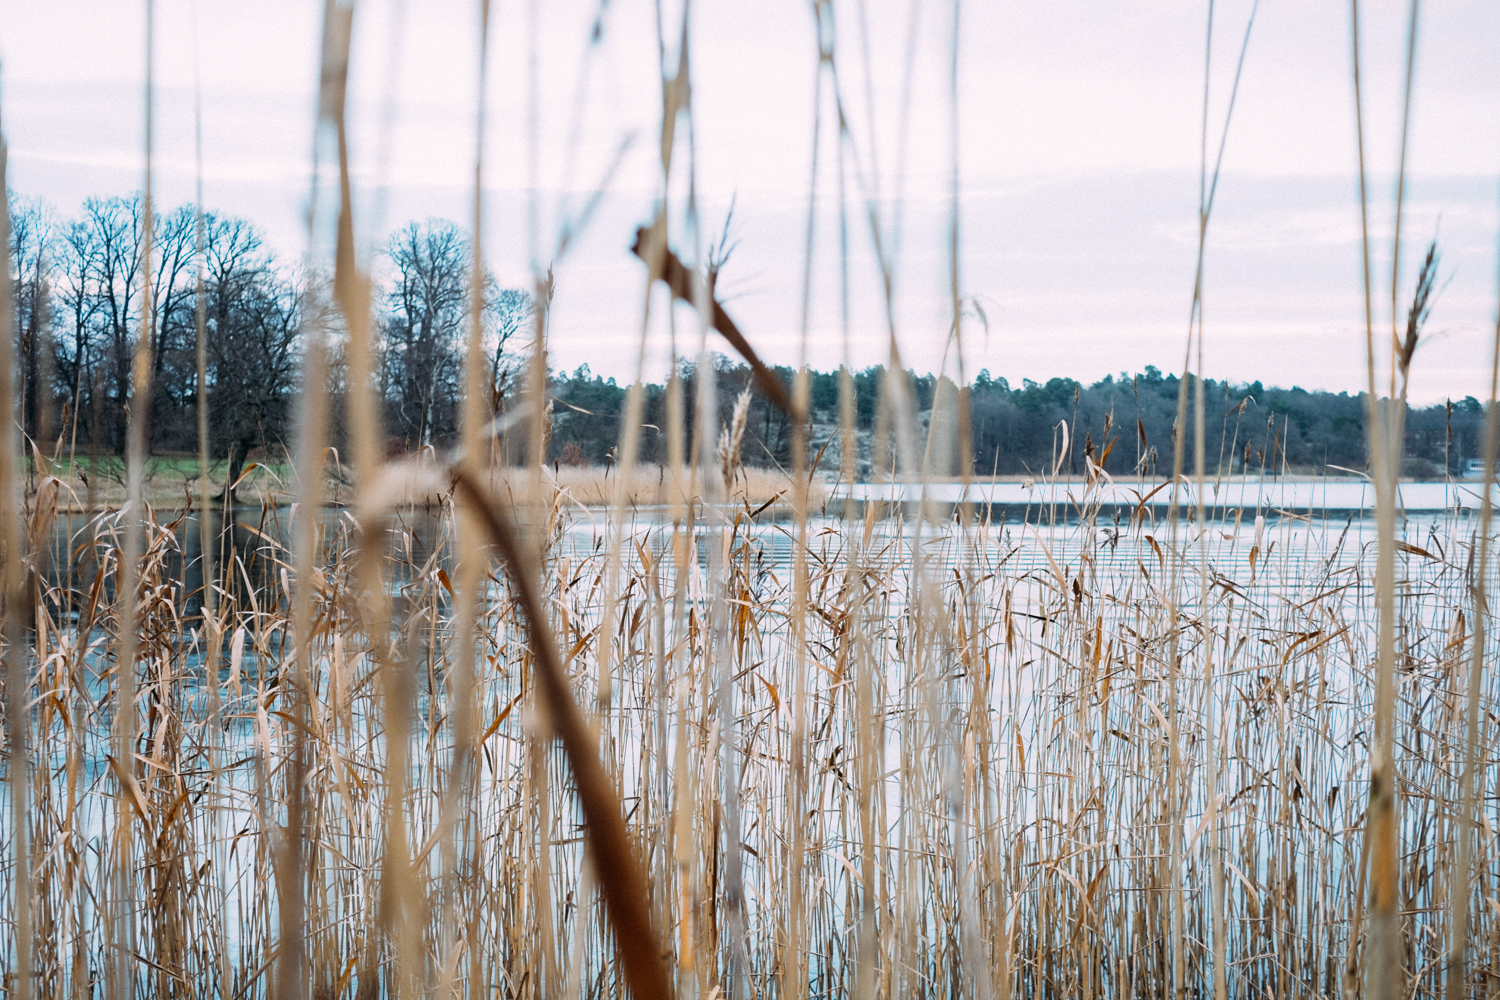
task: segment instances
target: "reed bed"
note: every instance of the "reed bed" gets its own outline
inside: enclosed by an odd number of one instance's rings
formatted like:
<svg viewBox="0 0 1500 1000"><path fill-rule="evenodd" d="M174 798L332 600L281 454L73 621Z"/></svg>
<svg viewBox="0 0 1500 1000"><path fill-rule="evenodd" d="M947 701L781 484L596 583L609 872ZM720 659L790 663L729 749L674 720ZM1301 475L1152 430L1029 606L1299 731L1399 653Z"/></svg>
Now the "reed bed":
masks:
<svg viewBox="0 0 1500 1000"><path fill-rule="evenodd" d="M1173 880L1184 893L1184 982L1197 993L1212 981L1210 879L1224 876L1223 945L1234 995L1339 994L1360 957L1357 927L1372 686L1371 527L1274 516L1253 529L1234 512L1206 524L1209 588L1179 605L1178 784L1168 784L1168 541L1142 508L1119 527L1095 510L1049 525L1050 511L964 522L875 509L811 518L805 594L792 593L796 525L701 509L689 521L648 514L627 519L620 590L608 601L605 537L556 492L541 524L546 612L614 783L680 993L754 996L1160 995L1171 980ZM216 621L200 623L186 512L147 520L139 604L137 769L125 770L108 753L118 694L113 591L123 542L116 512L59 532L46 505L31 506L29 527L47 561L29 580L35 656L28 686L30 896L36 995L88 995L101 986L111 947L127 947L143 995L265 996L278 952L278 855L296 726L288 704L294 597L284 511L266 507L264 523L220 563ZM443 987L469 996L619 995L623 986L590 857L567 764L540 717L533 650L507 579L490 577L476 617L477 759L449 837L441 816L454 785L455 515L451 494L438 509L407 508L384 535L392 624L376 634L354 578L354 517L337 511L321 519L306 717L304 951L314 996L400 993L398 975L423 994ZM1402 938L1409 993L1438 994L1456 844L1475 523L1435 519L1409 525L1398 579ZM1494 788L1485 782L1465 988L1484 995L1500 980ZM403 800L394 806L379 671L401 671L414 694ZM136 900L126 942L110 924L113 850L130 823ZM413 891L393 899L387 809L399 814ZM226 645L217 675L205 674L206 634ZM1182 824L1181 866L1170 865L1170 824ZM1196 571L1199 545L1184 537L1178 557ZM1487 724L1482 774L1494 774L1495 752ZM1491 675L1482 694L1488 719L1500 697ZM1218 727L1217 756L1206 756L1207 726Z"/></svg>

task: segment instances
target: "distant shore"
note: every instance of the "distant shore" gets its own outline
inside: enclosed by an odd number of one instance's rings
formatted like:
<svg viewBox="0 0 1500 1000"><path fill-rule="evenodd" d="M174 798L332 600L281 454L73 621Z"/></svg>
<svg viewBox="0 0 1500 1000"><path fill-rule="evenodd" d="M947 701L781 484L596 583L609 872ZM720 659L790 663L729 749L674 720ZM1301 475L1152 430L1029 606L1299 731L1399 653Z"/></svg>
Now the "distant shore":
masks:
<svg viewBox="0 0 1500 1000"><path fill-rule="evenodd" d="M1279 476L1234 474L1205 477L1208 504L1215 507L1243 506L1235 494L1254 486L1264 505L1354 510L1373 506L1373 488L1365 478L1347 474L1327 475L1299 472ZM1045 479L1021 475L973 476L966 485L954 476L926 481L927 496L940 504L962 499L1000 505L1024 505L1081 500L1091 484L1082 475ZM76 512L120 508L128 495L123 461L113 457L40 470L30 464L25 488L30 501L50 478L57 482L57 510ZM143 487L147 502L157 509L183 509L201 502L197 460L178 456L148 458L144 466ZM295 469L288 461L246 463L231 500L234 507L286 506L297 501ZM612 503L620 489L618 471L615 467L556 465L544 469L543 484L563 491L575 504L591 507ZM919 477L851 484L839 481L836 470L819 469L812 478L809 499L814 504L838 497L910 502L921 499L924 481ZM1403 506L1408 510L1436 510L1477 506L1480 500L1479 479L1401 480ZM664 506L683 501L690 491L696 501L704 497L700 476L678 485L661 465L640 465L623 493L632 506ZM732 496L754 506L768 503L791 504L795 491L791 475L776 468L737 469ZM1165 478L1119 478L1099 483L1104 504L1142 503L1142 483L1147 494L1163 485ZM349 468L331 460L324 494L333 505L353 501L353 474ZM514 498L533 481L525 470L509 467L495 476ZM210 497L218 505L225 504L226 464L221 461L210 466ZM1170 497L1164 488L1145 501L1149 506L1166 506ZM1196 488L1196 477L1189 475L1180 502L1186 503Z"/></svg>

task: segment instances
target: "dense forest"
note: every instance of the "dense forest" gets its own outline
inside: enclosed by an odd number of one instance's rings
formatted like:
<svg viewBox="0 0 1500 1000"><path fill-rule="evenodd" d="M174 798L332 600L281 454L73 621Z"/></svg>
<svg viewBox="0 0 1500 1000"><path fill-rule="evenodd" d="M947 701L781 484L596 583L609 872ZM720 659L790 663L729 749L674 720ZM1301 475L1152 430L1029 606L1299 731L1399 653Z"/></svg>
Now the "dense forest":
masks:
<svg viewBox="0 0 1500 1000"><path fill-rule="evenodd" d="M207 344L205 367L212 455L235 472L253 449L280 450L290 439L308 275L276 258L250 221L209 213L201 220L188 205L153 217L150 291L141 282L143 200L138 196L87 200L78 218L62 219L50 206L14 195L10 261L21 359L20 390L25 433L49 451L61 441L83 453L118 455L124 447L134 346L143 332L153 340L148 442L153 454L194 452L197 446L199 280ZM1180 380L1149 365L1142 374L1107 377L1089 386L1064 378L1013 385L982 370L968 390L975 473L1034 475L1051 468L1082 474L1086 455L1112 475L1170 470ZM456 433L471 263L467 233L446 220L431 220L398 229L376 261L380 386L392 450L448 445ZM1209 381L1205 391L1208 470L1334 471L1365 468L1362 396ZM610 464L627 388L584 367L552 376L551 460L571 464ZM1409 411L1404 474L1424 477L1457 471L1478 452L1483 406L1471 398ZM530 292L501 288L489 279L483 317L491 408L504 408L516 385L514 374L534 318ZM752 392L743 458L750 465L790 465L791 427L784 416ZM838 468L839 373L812 372L810 448L829 470ZM872 474L884 369L875 366L853 374L860 476ZM646 384L642 458L657 462L665 458L666 388ZM950 382L907 371L904 389L920 424L927 426L936 401L957 399ZM716 355L717 401L726 420L750 379L750 370ZM698 372L687 362L679 370L686 400L693 400ZM338 396L342 369L335 355L332 391Z"/></svg>
<svg viewBox="0 0 1500 1000"><path fill-rule="evenodd" d="M1083 474L1085 454L1112 475L1170 472L1180 382L1149 365L1143 374L1107 376L1091 386L1060 377L1042 384L1026 379L1017 388L983 370L968 389L975 474L1037 474L1061 461L1061 472ZM1204 384L1207 470L1346 474L1342 470L1365 470L1364 396L1208 380ZM623 411L626 388L585 368L555 375L552 447L555 460L588 463L606 462L618 437L617 415ZM1456 473L1479 452L1483 407L1473 396L1446 404L1409 410L1406 421L1406 476L1425 477ZM791 426L751 388L745 463L765 466L790 462ZM856 422L862 441L860 475L871 473L870 441L876 429L879 396L887 372L879 366L853 373ZM838 373L811 372L809 389L814 428L809 447L815 453L838 432ZM665 390L660 384L645 385L646 405L643 452L647 460L659 460L665 447L656 428L664 426ZM716 357L717 400L726 421L739 393L751 384L750 369ZM906 372L906 385L922 425L926 426L939 391L938 377ZM692 400L697 375L690 363L681 368L685 397ZM1185 471L1193 472L1192 447L1185 454ZM794 371L779 367L778 373L789 385Z"/></svg>

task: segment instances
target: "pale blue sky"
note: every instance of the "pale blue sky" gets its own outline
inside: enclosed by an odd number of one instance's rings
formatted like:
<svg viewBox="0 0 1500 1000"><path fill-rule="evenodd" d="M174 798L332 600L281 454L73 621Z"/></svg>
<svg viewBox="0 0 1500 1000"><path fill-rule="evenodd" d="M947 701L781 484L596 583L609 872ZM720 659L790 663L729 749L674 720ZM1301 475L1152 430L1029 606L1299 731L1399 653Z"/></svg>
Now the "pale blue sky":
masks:
<svg viewBox="0 0 1500 1000"><path fill-rule="evenodd" d="M967 364L1013 380L1180 366L1193 278L1206 2L964 3L961 66L964 290L982 301L990 326L969 325ZM1208 241L1205 366L1213 376L1357 391L1364 376L1347 4L1264 0L1252 38ZM591 228L557 269L553 363L631 377L641 315L642 271L625 250L656 196L655 136L660 114L653 3L614 0L585 78L580 71L595 3L539 3L541 258L556 244L562 189L588 189L626 135L637 139ZM733 195L740 246L722 280L731 313L772 361L797 362L815 58L810 8L804 2L694 3L693 49L699 195L706 227L717 228ZM321 4L306 0L247 3L159 0L157 191L167 205L192 198L194 19L203 89L207 203L254 219L288 256L301 252ZM1481 1L1428 4L1422 17L1405 233L1414 258L1436 232L1444 253L1444 285L1413 380L1418 401L1485 392L1495 308L1496 176L1500 161L1500 9ZM11 150L10 185L70 213L85 195L125 193L141 186L142 3L0 0L0 113ZM351 136L366 240L412 217L468 218L475 84L474 3L370 0L357 12ZM918 24L897 265L897 330L907 362L925 371L941 364L946 315L947 5L869 0L837 6L841 85L863 170L878 166L885 227L893 226L907 29ZM504 281L528 281L527 3L494 4L486 254ZM1367 130L1381 281L1386 284L1406 5L1386 0L1364 4ZM832 144L825 146L808 360L826 368L842 359ZM851 217L851 355L856 366L884 360L884 323L862 204ZM1250 2L1221 0L1216 7L1212 118L1220 122ZM648 357L654 376L664 356L666 329L654 327ZM390 129L380 108L388 91L398 95ZM681 219L685 187L673 187L673 210ZM692 320L681 316L678 333L686 347Z"/></svg>

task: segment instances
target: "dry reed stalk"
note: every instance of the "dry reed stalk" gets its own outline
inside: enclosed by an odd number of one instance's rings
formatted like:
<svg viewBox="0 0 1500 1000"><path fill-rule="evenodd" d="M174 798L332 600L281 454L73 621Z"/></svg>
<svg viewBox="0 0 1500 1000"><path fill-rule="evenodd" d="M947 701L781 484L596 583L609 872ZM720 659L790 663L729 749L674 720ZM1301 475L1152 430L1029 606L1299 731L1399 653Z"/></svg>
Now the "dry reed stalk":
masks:
<svg viewBox="0 0 1500 1000"><path fill-rule="evenodd" d="M1205 700L1208 708L1205 729L1210 774L1207 789L1207 822L1211 823L1210 854L1210 916L1215 1000L1227 1000L1226 952L1224 939L1223 900L1224 887L1219 826L1217 821L1218 765L1216 694L1214 680L1211 648L1204 667ZM1196 308L1198 359L1194 422L1194 454L1197 490L1196 522L1199 526L1199 601L1205 601L1209 593L1204 496L1205 479L1203 374L1202 355L1203 336L1201 308ZM1206 186L1208 127L1214 4L1210 1L1207 18L1204 66L1204 88L1200 147L1199 210L1200 221L1198 274L1195 278L1195 306L1201 305L1202 256L1205 248L1208 213ZM1193 347L1190 330L1189 353Z"/></svg>
<svg viewBox="0 0 1500 1000"><path fill-rule="evenodd" d="M532 273L533 339L527 358L523 395L527 416L519 464L525 487L526 516L520 544L525 563L536 575L530 579L539 586L545 569L544 562L553 498L543 487L543 473L550 440L552 407L547 392L549 367L547 336L553 286L551 268L543 269L540 223L541 88L539 62L539 4L531 0L527 10L527 194L528 248ZM528 839L528 846L535 851L530 894L541 911L531 971L538 979L539 995L548 996L561 984L557 938L560 930L553 906L552 791L554 787L547 751L553 737L553 708L545 681L532 685L527 784L536 821L534 844ZM533 681L537 680L537 663L532 662Z"/></svg>
<svg viewBox="0 0 1500 1000"><path fill-rule="evenodd" d="M303 312L304 355L298 417L297 463L300 516L292 517L294 586L290 596L294 660L277 688L292 728L285 797L286 823L280 832L275 864L279 921L275 977L278 995L295 996L306 992L322 970L309 970L307 948L309 862L315 866L320 846L307 824L310 730L315 724L309 713L315 687L313 634L318 583L318 513L322 508L328 414L326 309L325 292L310 281ZM333 217L335 284L352 251L352 223L349 217L348 157L344 129L344 108L353 8L328 0L324 13L318 113L313 136L314 188L308 218L309 261L316 261L320 240ZM338 202L332 208L318 197L324 157L332 157L338 177Z"/></svg>
<svg viewBox="0 0 1500 1000"><path fill-rule="evenodd" d="M674 298L706 312L705 324L723 336L752 369L755 384L773 405L785 412L794 412L792 398L778 376L765 365L711 292L702 287L702 278L681 263L675 253L648 230L644 228L638 231L631 251L646 261L655 254L660 264L652 265L653 274L660 267L659 280L666 284Z"/></svg>
<svg viewBox="0 0 1500 1000"><path fill-rule="evenodd" d="M388 501L382 494L382 417L373 393L369 279L356 264L344 108L353 7L330 0L325 4L317 147L321 150L331 143L338 174L333 297L346 328L350 373L348 397L352 453L357 485L355 509L359 538L355 562L356 592L378 693L377 711L385 730L389 748L388 765L381 774L383 807L380 811L377 900L367 911L371 917L355 939L358 955L341 975L354 974L360 997L378 996L382 982L393 997L406 995L420 972L409 909L416 905L417 887L411 864L403 809L410 693L408 671L402 668L399 642L391 641L391 605L382 569ZM390 976L382 977L387 948L394 960Z"/></svg>
<svg viewBox="0 0 1500 1000"><path fill-rule="evenodd" d="M1178 537L1179 484L1184 483L1183 462L1194 344L1196 336L1198 371L1194 411L1194 455L1197 492L1195 512L1200 546L1199 601L1208 594L1208 564L1206 547L1204 412L1202 369L1202 295L1207 233L1233 111L1258 5L1252 6L1239 55L1211 178L1207 167L1210 77L1213 28L1213 3L1209 4L1207 21L1200 161L1197 257L1185 359L1180 384L1174 436L1172 484L1168 510L1169 542L1173 555L1167 611L1170 621L1168 719L1170 747L1167 774L1168 811L1164 819L1169 832L1168 848L1172 899L1172 979L1174 996L1184 994L1185 929L1181 923L1185 901L1181 874L1185 863L1180 842L1186 798L1178 793L1178 777L1181 768L1178 726L1178 648L1181 638L1177 606L1179 571L1184 561ZM1217 860L1218 828L1214 816L1217 784L1211 777L1207 793L1211 831L1210 890L1211 938L1214 951L1214 995L1220 1000L1227 994L1221 918L1223 879ZM1211 776L1217 773L1216 722L1211 711L1214 703L1212 657L1205 659L1203 679L1210 712L1207 727L1207 752Z"/></svg>
<svg viewBox="0 0 1500 1000"><path fill-rule="evenodd" d="M667 467L672 471L669 550L659 553L653 563L654 622L657 632L655 681L659 798L661 840L654 888L657 920L663 929L676 924L675 940L662 951L679 969L678 987L688 998L697 998L705 972L697 957L696 894L691 805L694 798L686 765L688 750L687 717L692 681L683 676L679 642L667 649L667 608L658 577L665 564L673 573L671 622L681 622L684 613L688 564L688 538L683 524L690 521L692 471L685 468L683 399L675 331L674 299L668 292L665 311L672 331L666 398ZM664 270L670 189L678 103L684 92L687 47L680 48L678 74L668 75L663 21L658 15L656 27L663 114L659 129L660 186L652 220L640 256L646 267L636 368L639 383L651 326L653 297ZM629 434L640 422L634 386L622 432ZM619 491L612 499L620 507L639 502ZM668 757L669 727L672 731L670 764Z"/></svg>
<svg viewBox="0 0 1500 1000"><path fill-rule="evenodd" d="M714 792L713 811L703 824L709 832L703 847L712 852L707 866L716 890L722 873L722 890L709 892L710 916L706 930L715 950L725 952L719 982L710 981L730 1000L743 1000L743 976L746 970L740 791L741 781L735 691L729 645L730 619L729 591L733 535L725 532L722 498L729 485L727 454L722 462L713 444L721 434L714 378L697 378L692 455L695 471L702 484L709 588L706 622L699 624L704 633L703 698L705 723L713 715L705 757L713 769L703 783ZM713 361L707 346L710 300L702 281L692 282L698 316L698 371L711 371Z"/></svg>
<svg viewBox="0 0 1500 1000"><path fill-rule="evenodd" d="M808 558L808 529L810 473L807 469L807 422L793 419L793 470L795 496L793 502L793 599L791 640L794 652L788 787L785 791L791 816L807 814L807 772L806 753L808 656L806 626L810 577ZM805 831L801 824L792 825L786 870L789 891L787 913L784 918L788 959L782 959L784 993L792 1000L801 1000L805 993L807 944L803 904ZM794 413L810 413L810 391L806 362L806 325L804 321L803 342L803 363L794 381L792 399Z"/></svg>
<svg viewBox="0 0 1500 1000"><path fill-rule="evenodd" d="M310 307L311 321L306 329L307 354L304 360L302 396L298 419L299 508L292 521L295 582L291 625L296 647L290 676L283 681L293 728L286 803L287 819L277 865L281 928L277 990L284 996L300 995L307 987L305 940L307 920L304 874L308 864L307 844L317 847L306 826L306 785L310 765L308 733L314 724L307 711L313 700L315 607L318 590L319 511L322 507L327 421L327 347L323 316Z"/></svg>
<svg viewBox="0 0 1500 1000"><path fill-rule="evenodd" d="M26 593L26 565L21 533L17 529L22 517L20 498L23 485L17 459L15 380L16 376L14 307L10 271L11 228L8 185L8 145L0 132L0 243L0 368L0 419L5 422L0 434L0 552L3 559L3 636L5 644L5 710L7 765L10 805L12 904L16 962L6 988L19 997L32 997L33 954L31 949L32 863L29 833L31 758L27 704L29 690L25 615Z"/></svg>
<svg viewBox="0 0 1500 1000"><path fill-rule="evenodd" d="M1474 626L1466 696L1463 765L1459 797L1460 811L1456 823L1457 859L1454 863L1453 886L1450 890L1448 940L1446 964L1445 996L1451 998L1465 996L1467 977L1465 953L1468 945L1472 903L1474 838L1485 825L1479 810L1476 772L1479 768L1480 711L1488 630L1487 583L1491 536L1487 530L1480 534L1479 554L1473 589ZM1488 525L1494 509L1491 491L1497 448L1495 378L1492 372L1492 388L1485 433L1486 484L1480 509L1481 522Z"/></svg>
<svg viewBox="0 0 1500 1000"><path fill-rule="evenodd" d="M675 730L671 784L671 852L676 883L677 959L679 969L692 977L683 985L686 996L693 997L702 992L707 970L698 955L699 924L697 918L699 903L694 846L692 842L694 791L689 766L688 710L692 692L691 674L681 667L687 658L678 654L681 642L674 644L670 666L681 679L674 686ZM680 498L672 507L671 564L674 579L671 613L674 624L684 621L687 596L690 534L694 519L688 500L690 489L678 489L673 492ZM682 387L674 357L673 373L667 385L668 459L676 477L685 467L684 412Z"/></svg>
<svg viewBox="0 0 1500 1000"><path fill-rule="evenodd" d="M679 53L678 77L668 77L664 56L659 67L663 99L663 116L659 128L660 187L651 228L637 238L637 256L647 265L633 380L628 390L620 428L620 444L612 491L598 489L599 501L605 506L607 551L604 584L604 606L598 641L599 661L596 676L597 727L605 732L613 698L613 656L616 650L616 597L620 592L627 512L641 503L636 482L643 411L646 346L651 326L653 292L664 271L668 201L678 103L686 91L686 43ZM674 876L682 915L675 953L680 970L696 973L688 898L691 875L690 834L684 804L688 797L680 786L668 783L668 720L673 686L669 679L677 658L666 649L666 615L660 581L663 555L650 562L650 592L654 598L655 664L649 693L656 699L654 747L641 740L641 773L648 773L647 755L654 751L656 762L657 798L644 801L658 809L656 849L648 852L652 914L661 927L671 924ZM681 412L674 339L668 394L669 465L673 472L673 560L679 585L674 590L674 621L680 617L685 552L679 532L683 463ZM681 734L684 712L679 709L676 760L679 766L686 748ZM657 11L658 54L665 52L662 19ZM584 876L594 875L589 858L584 859ZM613 774L617 781L623 778L620 760ZM669 945L660 952L665 960L673 954ZM667 313L672 316L672 299L668 296ZM569 487L569 493L578 498L581 492ZM559 492L566 488L555 478ZM665 483L664 469L658 484Z"/></svg>
<svg viewBox="0 0 1500 1000"><path fill-rule="evenodd" d="M217 709L219 694L219 661L223 643L222 626L217 616L217 593L213 583L214 569L211 521L212 513L211 484L209 473L209 412L207 378L207 317L204 202L203 181L201 86L195 15L193 24L195 192L195 238L196 268L194 321L195 327L197 429L199 468L199 501L198 505L201 591L204 637L207 654L204 673L210 680L210 696ZM226 493L231 491L226 481Z"/></svg>
<svg viewBox="0 0 1500 1000"><path fill-rule="evenodd" d="M1368 225L1359 65L1358 0L1351 0L1357 135L1359 162L1366 324L1370 451L1377 496L1378 557L1376 575L1379 637L1374 716L1375 736L1370 759L1370 801L1367 816L1366 865L1369 875L1369 930L1365 968L1365 994L1381 1000L1404 993L1399 920L1399 839L1394 751L1395 701L1395 489L1400 463L1403 387L1401 401L1396 398L1397 369L1393 331L1390 395L1382 400L1376 394ZM1405 98L1396 203L1395 261L1392 276L1392 302L1398 293L1401 208L1415 52L1418 4L1413 0L1408 31Z"/></svg>
<svg viewBox="0 0 1500 1000"><path fill-rule="evenodd" d="M213 550L211 481L209 475L209 422L207 376L207 336L205 280L206 273L202 138L202 102L196 16L193 22L195 190L195 246L196 260L194 321L195 327L197 429L199 468L197 516L199 524L199 562L202 639L206 652L203 668L204 681L209 690L210 716L218 723L222 709L220 683L220 659L224 641L223 624L218 615L218 597ZM220 994L228 994L233 990L227 950L221 938L216 969ZM216 782L223 762L217 739L209 750L209 768ZM216 852L212 863L223 866L223 852ZM226 480L226 505L232 489Z"/></svg>
<svg viewBox="0 0 1500 1000"><path fill-rule="evenodd" d="M808 509L811 474L807 469L807 421L796 416L810 413L810 387L807 372L807 350L814 285L813 270L818 199L825 69L831 63L831 33L823 30L829 14L827 2L818 2L813 8L818 24L818 61L814 81L811 159L804 241L799 340L800 366L793 384L788 412L792 414L793 500L793 598L791 637L794 655L788 776L784 793L791 816L807 814L807 673L808 666L806 618L808 611ZM795 822L790 829L784 862L788 891L784 912L780 915L785 940L783 957L779 960L781 993L792 1000L802 1000L806 991L808 943L804 910L806 831L803 825Z"/></svg>
<svg viewBox="0 0 1500 1000"><path fill-rule="evenodd" d="M1500 447L1500 413L1497 409L1497 395L1500 391L1500 315L1497 318L1492 348L1491 384L1487 405L1482 450L1484 465L1484 483L1479 514L1481 526L1477 566L1473 568L1472 605L1473 630L1464 709L1464 749L1459 794L1459 813L1455 823L1457 846L1449 902L1446 968L1443 990L1444 1000L1455 1000L1465 995L1467 979L1466 954L1473 901L1473 863L1474 841L1485 824L1479 811L1477 774L1480 736L1480 713L1486 652L1488 647L1488 571L1490 562L1491 526L1494 509L1492 493Z"/></svg>
<svg viewBox="0 0 1500 1000"><path fill-rule="evenodd" d="M843 579L836 605L843 623L840 674L853 671L854 685L851 713L855 735L856 813L854 821L864 848L860 856L857 935L850 990L856 1000L868 1000L876 995L878 968L878 916L883 898L877 885L877 831L875 798L881 766L876 730L885 724L876 721L874 660L860 641L865 579L861 560L869 532L868 526L864 535L852 532L846 550ZM839 376L840 483L853 483L857 475L855 415L855 391L850 358L849 243L846 182L846 131L841 128L838 137L837 178L839 227L840 321L843 355ZM831 13L826 0L815 7L819 18L820 63L833 59L832 33L822 30ZM841 513L846 524L854 523L858 512L852 499L847 499Z"/></svg>
<svg viewBox="0 0 1500 1000"><path fill-rule="evenodd" d="M598 648L599 652L596 686L597 709L603 716L609 713L613 690L612 657L615 650L615 598L619 593L625 518L631 505L631 487L635 482L644 404L643 370L645 345L645 323L649 321L649 303L651 284L648 276L645 313L636 362L636 376L628 390L621 420L619 459L612 495L606 506L607 535L604 604Z"/></svg>
<svg viewBox="0 0 1500 1000"><path fill-rule="evenodd" d="M961 960L964 992L981 1000L989 1000L994 991L991 958L993 936L982 927L980 872L991 872L985 852L970 856L971 827L983 831L987 823L986 776L975 771L988 763L989 706L982 694L989 672L979 650L979 637L983 628L973 596L979 553L970 546L965 553L967 582L952 609L959 633L955 638L963 677L983 679L969 682L971 690L961 726L951 724L948 799L954 827L954 877L959 883L959 908L962 937ZM964 359L964 304L961 250L960 106L961 4L952 0L948 74L950 192L948 230L950 337L956 363L956 425L952 429L956 439L950 443L965 497L973 472L971 415ZM972 525L973 506L962 500L957 511L961 530ZM945 383L939 382L930 429L937 428L938 402ZM969 542L974 534L964 529Z"/></svg>
<svg viewBox="0 0 1500 1000"><path fill-rule="evenodd" d="M125 543L116 569L116 615L120 622L115 662L113 767L119 789L111 890L113 915L107 942L112 951L107 991L113 1000L130 1000L135 994L135 978L129 960L136 947L134 812L147 823L139 786L136 759L136 599L145 515L141 479L150 396L152 309L152 137L154 94L154 1L148 0L146 7L144 122L145 171L142 204L140 273L143 292L140 330L133 354L130 413L127 432L127 502L125 516Z"/></svg>
<svg viewBox="0 0 1500 1000"><path fill-rule="evenodd" d="M574 701L548 620L535 586L536 572L506 518L465 471L455 469L455 480L470 505L481 518L497 550L506 563L524 613L551 727L566 750L586 820L586 831L595 856L600 889L612 919L627 981L634 996L670 998L672 991L646 903L646 885L631 850L618 797L599 760L597 743L589 726Z"/></svg>
<svg viewBox="0 0 1500 1000"><path fill-rule="evenodd" d="M477 609L482 598L489 556L482 525L465 508L456 511L458 559L453 646L453 750L441 821L444 843L443 859L444 931L438 953L452 956L461 948L470 955L467 982L471 997L481 970L474 954L477 926L470 909L473 897L472 873L479 836L475 799L478 685L475 648L479 639ZM486 127L490 0L481 0L478 11L478 53L471 261L459 461L472 470L488 469L491 463L490 444L483 429L488 419L484 381L486 366L483 317L485 303L483 161ZM443 994L453 993L458 963L443 962L438 991Z"/></svg>

